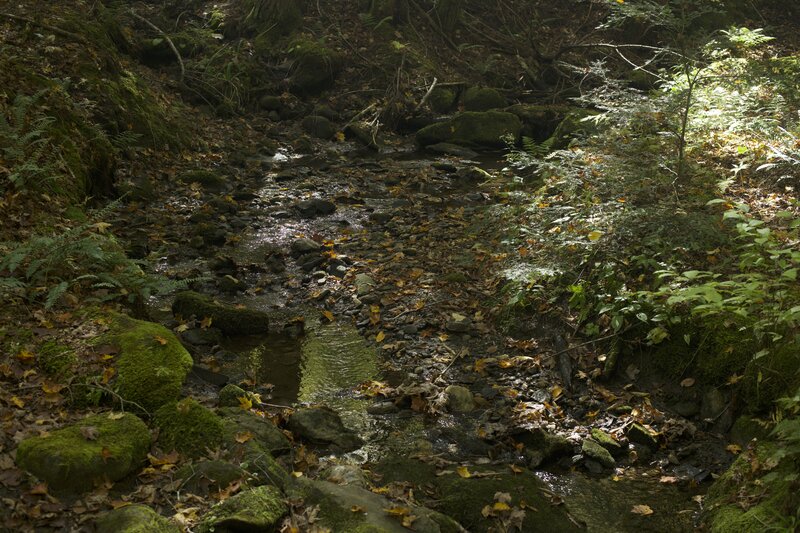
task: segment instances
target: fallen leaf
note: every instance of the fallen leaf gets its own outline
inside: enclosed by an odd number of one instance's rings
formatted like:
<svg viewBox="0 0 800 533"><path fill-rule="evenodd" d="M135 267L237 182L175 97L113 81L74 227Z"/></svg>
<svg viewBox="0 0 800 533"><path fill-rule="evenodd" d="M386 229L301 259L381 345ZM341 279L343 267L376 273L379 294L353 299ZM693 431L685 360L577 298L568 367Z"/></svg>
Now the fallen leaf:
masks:
<svg viewBox="0 0 800 533"><path fill-rule="evenodd" d="M245 410L250 410L252 407L252 401L250 397L244 396L242 396L237 398L239 402L241 408Z"/></svg>
<svg viewBox="0 0 800 533"><path fill-rule="evenodd" d="M503 502L496 502L492 507L494 511L507 511L511 510L511 508L507 503Z"/></svg>
<svg viewBox="0 0 800 533"><path fill-rule="evenodd" d="M692 387L695 383L695 379L690 377L686 378L680 382L680 386L686 388Z"/></svg>
<svg viewBox="0 0 800 533"><path fill-rule="evenodd" d="M588 239L592 242L594 242L598 240L603 236L603 232L595 230L591 232L587 235Z"/></svg>
<svg viewBox="0 0 800 533"><path fill-rule="evenodd" d="M726 448L727 451L735 455L738 455L742 450L741 446L740 446L736 444L729 444Z"/></svg>
<svg viewBox="0 0 800 533"><path fill-rule="evenodd" d="M162 346L167 344L169 342L164 337L157 335L156 335L152 338Z"/></svg>
<svg viewBox="0 0 800 533"><path fill-rule="evenodd" d="M334 322L335 318L332 312L328 310L323 310L322 313L323 317L329 322Z"/></svg>
<svg viewBox="0 0 800 533"><path fill-rule="evenodd" d="M106 367L103 372L102 375L102 384L108 384L111 379L112 379L116 372L116 370L112 367Z"/></svg>
<svg viewBox="0 0 800 533"><path fill-rule="evenodd" d="M112 420L118 420L122 419L125 415L124 413L118 413L113 412L109 413L108 418Z"/></svg>
<svg viewBox="0 0 800 533"><path fill-rule="evenodd" d="M631 510L631 513L638 514L643 516L647 516L651 515L655 512L647 505L639 504L641 505L634 505Z"/></svg>
<svg viewBox="0 0 800 533"><path fill-rule="evenodd" d="M401 523L403 527L410 529L412 528L413 522L417 520L417 517L413 515L407 515L402 518L402 519Z"/></svg>
<svg viewBox="0 0 800 533"><path fill-rule="evenodd" d="M466 479L472 477L472 474L471 474L466 466L461 466L456 468L456 473L461 477Z"/></svg>
<svg viewBox="0 0 800 533"><path fill-rule="evenodd" d="M27 363L33 362L35 355L30 351L24 349L17 353L16 357L19 361Z"/></svg>
<svg viewBox="0 0 800 533"><path fill-rule="evenodd" d="M249 441L254 437L253 433L252 433L248 431L244 431L236 434L235 437L236 442L243 444Z"/></svg>
<svg viewBox="0 0 800 533"><path fill-rule="evenodd" d="M379 343L383 341L384 340L386 336L384 332L382 331L380 331L376 336L375 340Z"/></svg>
<svg viewBox="0 0 800 533"><path fill-rule="evenodd" d="M211 325L213 321L213 317L205 317L200 321L200 325L201 329L208 329Z"/></svg>
<svg viewBox="0 0 800 533"><path fill-rule="evenodd" d="M25 407L25 403L23 400L16 396L12 396L8 401L12 404L16 406L21 409Z"/></svg>
<svg viewBox="0 0 800 533"><path fill-rule="evenodd" d="M99 432L97 428L93 426L85 426L80 428L81 433L86 440L92 441L96 440L99 435Z"/></svg>
<svg viewBox="0 0 800 533"><path fill-rule="evenodd" d="M366 513L366 510L362 507L357 505L353 505L350 509L352 513Z"/></svg>
<svg viewBox="0 0 800 533"><path fill-rule="evenodd" d="M389 515L398 517L407 516L411 514L411 509L406 507L398 506L394 506L383 510Z"/></svg>

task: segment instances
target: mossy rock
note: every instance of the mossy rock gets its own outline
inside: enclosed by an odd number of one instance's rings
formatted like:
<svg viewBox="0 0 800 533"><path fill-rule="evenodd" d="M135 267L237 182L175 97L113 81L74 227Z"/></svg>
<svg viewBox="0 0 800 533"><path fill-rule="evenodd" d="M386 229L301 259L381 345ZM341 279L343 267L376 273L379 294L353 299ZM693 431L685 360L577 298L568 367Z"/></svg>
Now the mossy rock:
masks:
<svg viewBox="0 0 800 533"><path fill-rule="evenodd" d="M264 333L269 332L269 320L267 314L260 311L245 309L241 309L215 302L212 298L192 291L185 291L177 295L172 305L172 310L175 315L179 315L185 319L193 316L198 319L211 318L213 325L221 330L227 335L246 335Z"/></svg>
<svg viewBox="0 0 800 533"><path fill-rule="evenodd" d="M231 484L247 477L247 473L240 466L221 460L208 460L182 466L176 474L177 478L182 480L181 490L200 495L206 495L210 492L217 492L226 488Z"/></svg>
<svg viewBox="0 0 800 533"><path fill-rule="evenodd" d="M182 454L194 458L202 456L209 450L214 450L220 447L224 441L225 430L222 420L212 411L204 407L191 397L183 400L165 405L155 412L154 421L160 431L158 441L161 448L166 451L176 450Z"/></svg>
<svg viewBox="0 0 800 533"><path fill-rule="evenodd" d="M519 139L522 125L518 117L510 113L495 111L485 112L464 112L447 121L430 125L418 131L416 135L416 141L422 146L446 142L477 148L500 148L506 145L504 138L511 137L513 143Z"/></svg>
<svg viewBox="0 0 800 533"><path fill-rule="evenodd" d="M116 391L122 399L140 406L150 412L169 402L175 401L180 395L183 384L193 364L193 359L172 332L160 324L132 319L126 315L114 314L111 318L110 333L102 337L102 342L116 345L121 349L116 361Z"/></svg>
<svg viewBox="0 0 800 533"><path fill-rule="evenodd" d="M600 112L579 108L568 111L553 133L554 142L552 144L552 149L559 149L566 148L573 139L580 136L590 136L601 130L596 122L591 120L591 117L597 116Z"/></svg>
<svg viewBox="0 0 800 533"><path fill-rule="evenodd" d="M445 87L435 87L429 96L428 103L430 107L434 112L444 114L448 113L454 109L457 99L457 93L452 89Z"/></svg>
<svg viewBox="0 0 800 533"><path fill-rule="evenodd" d="M310 135L319 139L328 140L332 139L336 133L336 129L329 119L321 116L312 115L303 119L302 124L303 129Z"/></svg>
<svg viewBox="0 0 800 533"><path fill-rule="evenodd" d="M66 377L72 374L73 368L77 361L77 357L75 351L68 346L60 344L52 339L42 344L36 351L36 358L37 366L46 374L51 376Z"/></svg>
<svg viewBox="0 0 800 533"><path fill-rule="evenodd" d="M95 533L181 533L181 528L145 505L133 504L109 511L99 516L95 523Z"/></svg>
<svg viewBox="0 0 800 533"><path fill-rule="evenodd" d="M461 104L466 111L486 111L494 109L506 107L507 103L506 99L495 89L491 88L471 87L465 91L461 98Z"/></svg>
<svg viewBox="0 0 800 533"><path fill-rule="evenodd" d="M771 458L779 445L773 442L759 444L755 450L742 453L726 472L717 479L709 490L704 500L705 513L702 520L709 526L712 533L726 533L730 532L757 533L770 530L781 531L790 531L789 522L800 507L800 496L796 489L796 482L792 480L797 471L797 464L791 457L778 462ZM771 461L778 466L772 468L764 468ZM741 501L745 506L736 504Z"/></svg>
<svg viewBox="0 0 800 533"><path fill-rule="evenodd" d="M342 59L340 55L318 42L307 40L301 40L294 43L291 49L290 56L293 62L293 70L291 76L291 84L294 91L302 95L311 95L318 94L332 86L342 67Z"/></svg>
<svg viewBox="0 0 800 533"><path fill-rule="evenodd" d="M277 531L281 519L287 514L289 510L279 489L271 486L261 486L241 492L216 505L204 516L198 529L200 533L246 531Z"/></svg>
<svg viewBox="0 0 800 533"><path fill-rule="evenodd" d="M198 183L207 189L218 190L224 187L226 183L226 179L217 173L207 170L198 169L200 170L194 170L183 173L179 176L179 180L184 183Z"/></svg>
<svg viewBox="0 0 800 533"><path fill-rule="evenodd" d="M494 495L498 492L509 493L513 498L509 505L517 507L522 499L527 505L536 508L538 512L527 514L522 526L522 532L559 532L581 531L579 527L571 521L563 507L553 506L541 490L546 486L533 473L526 471L519 474L508 474L502 471L500 467L481 467L469 467L470 472L497 472L489 477L479 477L463 478L455 473L437 477L434 481L439 510L457 521L469 531L486 531L494 525L493 518L484 517L481 511L485 506L494 504Z"/></svg>
<svg viewBox="0 0 800 533"><path fill-rule="evenodd" d="M16 453L17 464L47 483L50 488L56 491L68 493L80 493L94 488L95 484L104 480L117 481L136 471L145 460L150 447L150 433L144 422L134 415L125 413L111 413L90 416L75 424L52 432L48 436L32 437L21 442Z"/></svg>
<svg viewBox="0 0 800 533"><path fill-rule="evenodd" d="M234 445L237 435L244 433L251 433L253 442L255 441L271 454L276 455L291 451L291 444L287 436L271 421L251 412L246 411L238 407L218 409L218 413L222 416L225 433L225 441L229 447Z"/></svg>

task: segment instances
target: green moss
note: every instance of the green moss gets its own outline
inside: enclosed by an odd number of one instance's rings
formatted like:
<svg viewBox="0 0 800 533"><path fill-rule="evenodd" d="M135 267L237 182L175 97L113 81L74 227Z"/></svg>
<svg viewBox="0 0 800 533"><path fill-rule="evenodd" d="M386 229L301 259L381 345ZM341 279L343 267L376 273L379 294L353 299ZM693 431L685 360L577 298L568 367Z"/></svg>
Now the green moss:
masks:
<svg viewBox="0 0 800 533"><path fill-rule="evenodd" d="M490 88L470 87L462 96L461 103L466 111L487 111L493 109L505 107L507 103L506 99L495 89Z"/></svg>
<svg viewBox="0 0 800 533"><path fill-rule="evenodd" d="M211 460L183 466L176 474L179 479L183 480L182 490L197 494L206 494L210 491L218 491L227 488L230 484L241 480L246 477L246 472L237 465L219 460Z"/></svg>
<svg viewBox="0 0 800 533"><path fill-rule="evenodd" d="M74 351L68 346L59 344L55 341L50 340L41 345L36 352L37 360L37 364L42 371L51 376L67 376L71 374L74 366L77 361L77 357Z"/></svg>
<svg viewBox="0 0 800 533"><path fill-rule="evenodd" d="M302 25L303 11L303 3L295 0L243 0L237 3L235 11L226 25L225 32L230 35L241 36L257 35L274 40L282 36L288 35Z"/></svg>
<svg viewBox="0 0 800 533"><path fill-rule="evenodd" d="M154 421L160 430L158 442L161 448L167 451L174 449L189 457L199 457L203 455L209 450L214 450L222 444L224 439L224 428L222 420L210 410L199 404L195 399L186 398L181 401L167 404L160 408L155 414Z"/></svg>
<svg viewBox="0 0 800 533"><path fill-rule="evenodd" d="M418 131L416 137L417 142L423 146L445 142L449 142L465 146L497 148L505 146L504 137L509 136L514 140L518 139L522 128L522 124L517 116L510 113L495 111L485 112L465 112L448 121L430 125Z"/></svg>
<svg viewBox="0 0 800 533"><path fill-rule="evenodd" d="M280 519L288 513L288 508L284 501L281 493L277 488L269 486L263 486L241 492L214 506L203 519L198 531L202 532L227 531L270 531L277 530Z"/></svg>
<svg viewBox="0 0 800 533"><path fill-rule="evenodd" d="M213 326L218 328L228 335L243 335L263 333L268 333L269 318L264 312L246 309L241 309L215 302L212 298L200 294L192 291L185 291L177 295L172 306L173 313L187 319L192 316L198 319L211 317Z"/></svg>
<svg viewBox="0 0 800 533"><path fill-rule="evenodd" d="M152 411L169 402L175 401L180 395L184 381L193 364L192 358L172 332L159 324L131 319L125 315L115 314L111 316L110 333L102 338L100 342L118 345L120 349L116 364L117 377L116 388L119 395L125 400L136 403L148 411Z"/></svg>
<svg viewBox="0 0 800 533"><path fill-rule="evenodd" d="M134 504L119 508L102 514L95 523L95 533L179 533L182 529L148 507L143 505Z"/></svg>
<svg viewBox="0 0 800 533"><path fill-rule="evenodd" d="M310 95L317 94L331 87L342 66L342 59L340 55L317 41L302 39L294 42L290 50L290 56L294 63L291 81L294 91L303 95Z"/></svg>
<svg viewBox="0 0 800 533"><path fill-rule="evenodd" d="M105 479L116 481L122 479L137 469L145 459L150 447L150 433L146 425L136 415L119 413L90 416L75 425L51 432L48 436L28 438L20 443L16 456L17 464L48 483L51 489L67 492L80 492L93 489L95 482Z"/></svg>
<svg viewBox="0 0 800 533"><path fill-rule="evenodd" d="M225 178L214 172L200 169L186 172L179 176L179 180L185 183L198 183L206 188L213 189L218 189L223 187L226 182Z"/></svg>
<svg viewBox="0 0 800 533"><path fill-rule="evenodd" d="M428 102L432 110L438 113L449 113L455 106L457 96L455 91L445 87L436 87L431 93Z"/></svg>

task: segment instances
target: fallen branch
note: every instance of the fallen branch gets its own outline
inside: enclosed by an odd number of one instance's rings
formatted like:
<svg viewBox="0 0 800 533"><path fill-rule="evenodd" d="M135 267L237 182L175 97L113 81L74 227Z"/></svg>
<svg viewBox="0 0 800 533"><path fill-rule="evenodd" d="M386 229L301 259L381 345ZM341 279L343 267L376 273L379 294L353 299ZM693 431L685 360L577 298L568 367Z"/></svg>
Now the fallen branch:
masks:
<svg viewBox="0 0 800 533"><path fill-rule="evenodd" d="M28 18L7 13L0 13L0 17L37 26L64 37L86 44L89 42L82 36L62 29L51 25Z"/></svg>
<svg viewBox="0 0 800 533"><path fill-rule="evenodd" d="M147 25L162 36L166 41L179 62L180 70L181 71L179 81L182 85L185 75L185 66L182 58L177 48L171 38L162 30L150 21L138 14L133 9L130 12L134 17Z"/></svg>
<svg viewBox="0 0 800 533"><path fill-rule="evenodd" d="M426 93L414 109L412 114L416 114L428 100L436 86L438 81L435 76L431 85L428 89Z"/></svg>

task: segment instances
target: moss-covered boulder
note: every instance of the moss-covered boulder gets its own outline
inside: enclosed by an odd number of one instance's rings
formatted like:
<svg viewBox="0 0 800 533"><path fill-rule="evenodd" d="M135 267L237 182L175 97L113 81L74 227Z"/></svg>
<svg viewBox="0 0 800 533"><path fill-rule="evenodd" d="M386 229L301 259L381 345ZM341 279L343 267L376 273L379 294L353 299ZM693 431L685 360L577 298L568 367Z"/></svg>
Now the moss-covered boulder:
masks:
<svg viewBox="0 0 800 533"><path fill-rule="evenodd" d="M800 494L796 489L797 464L791 457L779 461L776 457L777 444L773 443L760 443L755 449L742 453L726 472L716 480L709 490L704 501L705 512L703 518L712 533L726 533L734 531L738 533L759 533L765 531L791 531L790 521L800 507Z"/></svg>
<svg viewBox="0 0 800 533"><path fill-rule="evenodd" d="M72 373L73 367L77 361L77 357L74 350L68 346L64 345L52 340L49 340L42 344L36 352L36 362L38 367L47 375L54 376L67 377Z"/></svg>
<svg viewBox="0 0 800 533"><path fill-rule="evenodd" d="M310 95L317 94L331 87L342 67L342 59L339 54L318 42L307 40L301 40L294 43L291 49L290 56L293 62L293 67L291 77L291 83L293 91L302 95Z"/></svg>
<svg viewBox="0 0 800 533"><path fill-rule="evenodd" d="M222 189L225 185L226 181L224 177L217 173L209 170L198 169L182 173L179 177L180 181L187 184L198 183L207 189L216 190Z"/></svg>
<svg viewBox="0 0 800 533"><path fill-rule="evenodd" d="M150 433L146 425L135 415L123 413L108 413L88 417L75 424L52 432L46 436L33 437L22 441L17 449L16 460L19 466L46 482L51 489L62 492L75 493L91 490L96 483L106 480L117 481L136 471L145 460L150 447Z"/></svg>
<svg viewBox="0 0 800 533"><path fill-rule="evenodd" d="M416 135L416 141L422 146L446 142L477 148L499 148L505 146L504 138L510 136L514 141L518 140L522 127L520 120L515 114L497 111L488 111L486 112L464 112L447 121L430 125L418 131Z"/></svg>
<svg viewBox="0 0 800 533"><path fill-rule="evenodd" d="M163 406L155 413L154 421L159 430L158 444L165 451L175 450L189 457L199 457L203 455L209 450L217 449L224 442L224 426L222 420L215 413L199 404L196 400L188 397L178 402L174 402Z"/></svg>
<svg viewBox="0 0 800 533"><path fill-rule="evenodd" d="M507 103L506 99L496 89L481 87L471 87L465 91L461 98L461 104L466 111L487 111L493 109L506 107Z"/></svg>
<svg viewBox="0 0 800 533"><path fill-rule="evenodd" d="M206 495L210 492L217 492L226 488L231 484L247 477L247 473L240 466L221 460L208 460L182 466L175 475L182 481L181 490L195 494Z"/></svg>
<svg viewBox="0 0 800 533"><path fill-rule="evenodd" d="M181 528L145 505L133 504L109 511L99 516L95 523L95 533L180 533Z"/></svg>
<svg viewBox="0 0 800 533"><path fill-rule="evenodd" d="M289 452L291 448L291 444L287 436L273 423L269 420L251 412L245 411L240 408L225 408L217 410L223 419L225 441L230 448L240 435L247 435L271 454L276 455Z"/></svg>
<svg viewBox="0 0 800 533"><path fill-rule="evenodd" d="M329 119L322 116L315 115L311 115L304 118L302 124L303 129L310 135L320 139L329 140L333 138L336 133L336 129Z"/></svg>
<svg viewBox="0 0 800 533"><path fill-rule="evenodd" d="M287 489L289 497L302 499L307 505L319 506L318 517L322 526L336 532L373 533L408 532L401 522L403 515L395 517L389 515L386 510L397 506L384 497L354 485L340 485L324 481L300 478L293 481ZM418 506L407 506L410 515L416 516L412 530L423 533L455 532L461 531L460 526L453 520L437 512ZM360 512L352 512L354 506L364 510Z"/></svg>
<svg viewBox="0 0 800 533"><path fill-rule="evenodd" d="M172 310L175 315L179 315L185 319L193 316L198 319L211 318L213 325L221 330L227 335L243 335L265 333L269 331L269 319L266 313L259 311L239 308L219 303L207 296L191 291L185 291L177 295L172 305Z"/></svg>
<svg viewBox="0 0 800 533"><path fill-rule="evenodd" d="M443 114L448 113L454 109L457 99L457 93L453 89L446 87L435 87L428 99L428 104L434 112Z"/></svg>
<svg viewBox="0 0 800 533"><path fill-rule="evenodd" d="M171 331L159 324L137 320L118 313L111 316L109 334L101 338L102 342L118 346L120 351L116 359L116 389L120 397L151 412L165 404L176 400L180 395L184 381L192 367L193 361L190 355Z"/></svg>
<svg viewBox="0 0 800 533"><path fill-rule="evenodd" d="M288 512L288 508L279 489L271 486L261 486L241 492L216 505L204 516L198 531L202 533L232 531L277 531L280 521Z"/></svg>

